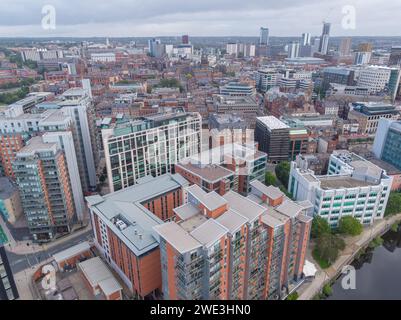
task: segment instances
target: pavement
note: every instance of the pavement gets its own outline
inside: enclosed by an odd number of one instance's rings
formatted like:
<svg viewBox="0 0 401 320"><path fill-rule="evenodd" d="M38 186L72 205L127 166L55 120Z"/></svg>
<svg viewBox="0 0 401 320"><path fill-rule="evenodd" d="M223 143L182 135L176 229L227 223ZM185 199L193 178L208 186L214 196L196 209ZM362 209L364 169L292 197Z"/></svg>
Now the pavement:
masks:
<svg viewBox="0 0 401 320"><path fill-rule="evenodd" d="M385 231L393 224L401 220L401 213L379 221L372 226L365 228L361 235L354 237L345 237L344 240L346 244L346 248L341 252L336 262L327 269L323 270L313 258L311 254L311 248L308 249L307 260L313 262L318 270L313 281L304 283L298 290L299 297L298 300L311 300L323 287L327 283L338 275L344 266L349 264L353 261L356 254L376 237L381 235Z"/></svg>
<svg viewBox="0 0 401 320"><path fill-rule="evenodd" d="M14 274L37 265L50 258L56 253L64 250L68 248L84 241L91 240L93 234L90 224L87 227L83 229L44 245L33 244L29 241L20 242L18 241L10 241L9 244L5 246L11 268Z"/></svg>

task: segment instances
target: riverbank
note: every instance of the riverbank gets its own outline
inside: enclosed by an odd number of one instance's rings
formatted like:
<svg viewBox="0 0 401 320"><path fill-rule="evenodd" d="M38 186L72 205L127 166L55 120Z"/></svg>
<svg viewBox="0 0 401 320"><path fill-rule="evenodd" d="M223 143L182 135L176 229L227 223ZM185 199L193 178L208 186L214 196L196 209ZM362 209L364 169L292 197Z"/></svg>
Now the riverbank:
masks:
<svg viewBox="0 0 401 320"><path fill-rule="evenodd" d="M362 249L363 251L373 239L382 235L388 231L394 223L397 223L401 221L401 212L399 214L386 218L376 223L372 226L365 228L361 235L354 237L345 237L346 248L340 253L336 262L326 269L322 269L312 257L311 251L308 254L308 259L314 263L318 270L317 274L312 282L304 283L298 290L299 296L298 300L310 300L322 290L324 286L332 281L340 274L343 267L350 264Z"/></svg>

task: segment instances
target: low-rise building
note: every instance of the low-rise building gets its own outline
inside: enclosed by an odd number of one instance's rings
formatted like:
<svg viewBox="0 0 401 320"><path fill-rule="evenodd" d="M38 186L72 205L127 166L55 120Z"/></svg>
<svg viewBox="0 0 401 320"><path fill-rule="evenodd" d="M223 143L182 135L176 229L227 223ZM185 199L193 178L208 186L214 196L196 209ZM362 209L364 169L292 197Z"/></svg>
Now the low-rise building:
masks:
<svg viewBox="0 0 401 320"><path fill-rule="evenodd" d="M328 167L328 175L319 176L305 166L305 162L295 161L291 163L291 169L288 190L297 201L308 200L313 204L313 208L309 214L318 215L327 220L332 227L337 227L340 219L345 216L352 216L356 218L364 225L370 225L374 222L383 218L392 185L392 177L388 176L384 170L363 158L346 150L337 150L331 155Z"/></svg>

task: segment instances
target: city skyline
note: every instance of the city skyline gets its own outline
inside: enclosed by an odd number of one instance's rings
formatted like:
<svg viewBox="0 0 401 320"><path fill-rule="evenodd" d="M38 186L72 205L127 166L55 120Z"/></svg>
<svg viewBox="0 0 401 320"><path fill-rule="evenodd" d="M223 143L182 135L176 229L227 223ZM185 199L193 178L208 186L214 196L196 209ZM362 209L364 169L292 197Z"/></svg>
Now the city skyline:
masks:
<svg viewBox="0 0 401 320"><path fill-rule="evenodd" d="M332 36L389 36L399 29L397 14L401 8L401 1L397 0L385 5L377 0L361 1L346 1L340 0L323 3L315 0L303 1L288 0L276 3L257 0L249 1L221 1L217 2L205 1L201 3L187 3L181 0L175 0L168 6L161 6L158 0L152 2L119 0L112 3L101 3L90 1L79 3L80 11L75 10L78 6L74 4L76 0L67 3L53 0L32 2L24 0L14 1L4 0L2 12L0 12L0 37L59 37L76 36L80 37L103 36L115 37L156 36L171 36L185 34L196 36L257 36L260 26L269 27L271 36L295 36L294 30L320 35L323 20L332 23ZM56 30L44 30L41 25L41 21L44 16L41 9L47 5L55 6L56 14ZM344 29L342 25L344 5L355 7L356 29ZM375 10L380 4L380 11Z"/></svg>

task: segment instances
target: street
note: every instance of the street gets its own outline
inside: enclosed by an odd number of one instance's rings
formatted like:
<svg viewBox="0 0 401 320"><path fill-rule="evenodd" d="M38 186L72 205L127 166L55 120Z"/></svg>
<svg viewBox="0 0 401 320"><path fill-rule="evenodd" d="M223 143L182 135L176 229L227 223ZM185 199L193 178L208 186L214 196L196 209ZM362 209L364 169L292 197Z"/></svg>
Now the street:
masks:
<svg viewBox="0 0 401 320"><path fill-rule="evenodd" d="M14 274L26 269L28 269L35 265L39 264L43 261L49 258L54 254L70 247L84 241L92 239L92 231L90 230L86 232L76 236L72 235L66 239L61 243L56 245L49 248L45 245L43 247L44 250L39 252L28 254L18 254L11 252L7 251L7 254L11 268Z"/></svg>

